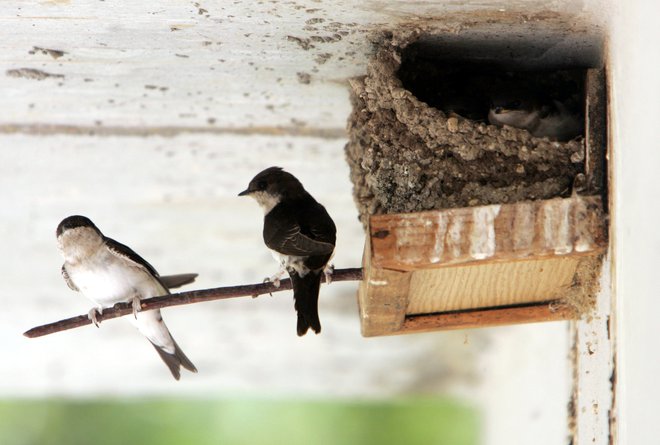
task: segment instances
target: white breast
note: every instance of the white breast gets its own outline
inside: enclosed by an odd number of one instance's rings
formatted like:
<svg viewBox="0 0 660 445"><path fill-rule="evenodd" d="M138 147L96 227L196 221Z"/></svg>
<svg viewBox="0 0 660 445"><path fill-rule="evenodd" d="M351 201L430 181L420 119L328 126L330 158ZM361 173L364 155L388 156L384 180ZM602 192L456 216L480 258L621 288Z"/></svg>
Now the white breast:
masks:
<svg viewBox="0 0 660 445"><path fill-rule="evenodd" d="M303 262L306 257L299 256L285 255L281 253L271 249L270 250L272 255L277 262L287 271L291 269L295 270L300 277L304 277L310 270L305 266Z"/></svg>
<svg viewBox="0 0 660 445"><path fill-rule="evenodd" d="M167 293L160 283L145 270L134 265L130 262L114 255L102 248L84 262L75 265L67 264L67 270L71 279L85 296L101 307L110 307L117 303L131 301L135 295L142 299L165 294Z"/></svg>

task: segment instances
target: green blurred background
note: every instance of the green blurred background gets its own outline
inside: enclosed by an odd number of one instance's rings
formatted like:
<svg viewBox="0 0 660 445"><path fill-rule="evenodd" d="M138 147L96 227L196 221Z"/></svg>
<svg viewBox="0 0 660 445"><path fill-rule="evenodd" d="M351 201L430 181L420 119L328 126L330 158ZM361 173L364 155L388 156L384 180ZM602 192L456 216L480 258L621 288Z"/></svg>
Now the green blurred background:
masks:
<svg viewBox="0 0 660 445"><path fill-rule="evenodd" d="M474 409L450 399L409 399L394 401L371 401L349 402L344 401L256 400L142 399L128 400L20 400L0 402L0 445L17 445L140 444L144 445L193 444L199 445L210 444L250 445L271 444L304 445L346 444L385 445L392 444L477 445L479 418Z"/></svg>

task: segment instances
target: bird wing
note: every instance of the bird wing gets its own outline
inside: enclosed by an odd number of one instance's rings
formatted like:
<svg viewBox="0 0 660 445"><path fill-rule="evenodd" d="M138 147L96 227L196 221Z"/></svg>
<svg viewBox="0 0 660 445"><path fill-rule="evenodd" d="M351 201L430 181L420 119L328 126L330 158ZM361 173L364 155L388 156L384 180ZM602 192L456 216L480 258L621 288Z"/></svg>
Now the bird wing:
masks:
<svg viewBox="0 0 660 445"><path fill-rule="evenodd" d="M300 225L291 220L278 221L278 224L264 224L264 241L269 248L285 255L303 256L320 255L328 255L332 253L334 249L334 244L316 240L302 233Z"/></svg>
<svg viewBox="0 0 660 445"><path fill-rule="evenodd" d="M103 238L110 252L114 255L127 261L136 267L143 269L153 276L157 278L160 276L152 265L127 246L107 237Z"/></svg>
<svg viewBox="0 0 660 445"><path fill-rule="evenodd" d="M61 274L66 283L71 290L75 291L79 291L78 287L75 284L70 277L66 269L66 265L64 263L61 268Z"/></svg>

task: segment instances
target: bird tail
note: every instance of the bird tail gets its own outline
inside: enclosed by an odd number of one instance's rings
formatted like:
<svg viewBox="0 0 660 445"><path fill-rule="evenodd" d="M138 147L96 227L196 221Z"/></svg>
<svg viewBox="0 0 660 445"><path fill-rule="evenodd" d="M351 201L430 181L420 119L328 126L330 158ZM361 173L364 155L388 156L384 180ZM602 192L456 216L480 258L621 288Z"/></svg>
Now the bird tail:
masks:
<svg viewBox="0 0 660 445"><path fill-rule="evenodd" d="M172 339L174 346L174 353L169 353L154 343L152 341L151 343L161 358L168 367L173 376L176 380L180 380L180 368L181 366L190 371L196 373L197 369L184 353L173 338Z"/></svg>
<svg viewBox="0 0 660 445"><path fill-rule="evenodd" d="M175 379L179 381L181 365L182 366L192 372L197 372L196 368L183 352L174 339L164 322L161 315L160 310L156 310L144 311L138 312L136 317L129 317L129 319L148 340L154 347L163 361L167 366Z"/></svg>
<svg viewBox="0 0 660 445"><path fill-rule="evenodd" d="M317 335L321 331L321 327L318 312L318 301L322 272L312 270L303 277L301 277L295 272L290 275L294 292L295 308L297 312L297 332L298 336L304 336L310 327Z"/></svg>
<svg viewBox="0 0 660 445"><path fill-rule="evenodd" d="M168 289L177 288L190 283L194 282L198 274L194 273L185 273L187 274L182 274L162 276L159 277L161 283Z"/></svg>

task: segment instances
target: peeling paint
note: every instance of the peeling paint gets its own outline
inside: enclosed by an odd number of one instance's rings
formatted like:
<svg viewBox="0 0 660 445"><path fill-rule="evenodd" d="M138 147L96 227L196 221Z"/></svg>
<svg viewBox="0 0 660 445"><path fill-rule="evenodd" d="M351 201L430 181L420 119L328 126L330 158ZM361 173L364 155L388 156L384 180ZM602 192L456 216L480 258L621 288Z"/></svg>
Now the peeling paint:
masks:
<svg viewBox="0 0 660 445"><path fill-rule="evenodd" d="M28 53L33 55L39 52L46 55L50 55L53 59L57 59L61 57L66 53L65 51L53 49L43 48L34 45L32 50L28 51Z"/></svg>
<svg viewBox="0 0 660 445"><path fill-rule="evenodd" d="M10 77L23 78L37 80L43 80L49 78L58 78L62 79L66 77L62 74L49 73L38 69L30 68L21 68L17 69L10 69L6 71L6 75Z"/></svg>
<svg viewBox="0 0 660 445"><path fill-rule="evenodd" d="M289 41L293 42L297 44L304 50L309 50L310 48L314 48L314 44L313 46L309 38L304 38L288 35L287 34L286 39Z"/></svg>
<svg viewBox="0 0 660 445"><path fill-rule="evenodd" d="M311 76L309 73L303 72L296 72L298 80L301 84L310 84L311 82Z"/></svg>

